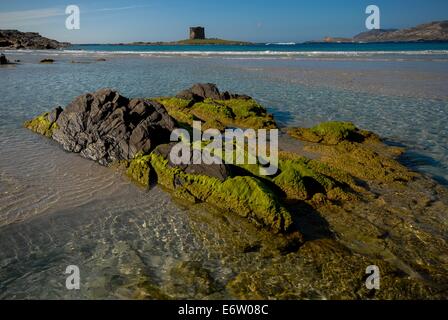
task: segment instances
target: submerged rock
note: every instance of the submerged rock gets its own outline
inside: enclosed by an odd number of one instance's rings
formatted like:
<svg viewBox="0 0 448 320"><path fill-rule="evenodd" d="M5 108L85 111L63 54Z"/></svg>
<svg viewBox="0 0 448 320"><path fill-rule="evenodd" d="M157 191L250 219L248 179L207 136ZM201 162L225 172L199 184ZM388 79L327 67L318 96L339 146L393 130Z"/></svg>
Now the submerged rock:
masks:
<svg viewBox="0 0 448 320"><path fill-rule="evenodd" d="M55 62L54 59L51 59L48 58L40 60L40 63L43 64L51 64Z"/></svg>

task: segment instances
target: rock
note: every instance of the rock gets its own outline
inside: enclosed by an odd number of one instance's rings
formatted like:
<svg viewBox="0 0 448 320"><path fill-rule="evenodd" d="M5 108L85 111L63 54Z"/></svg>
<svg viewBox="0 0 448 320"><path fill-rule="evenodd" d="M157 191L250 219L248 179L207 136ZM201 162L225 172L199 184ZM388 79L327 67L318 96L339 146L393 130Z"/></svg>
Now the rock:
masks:
<svg viewBox="0 0 448 320"><path fill-rule="evenodd" d="M59 116L62 112L63 111L62 107L58 106L50 112L49 113L47 117L48 120L52 123L56 122Z"/></svg>
<svg viewBox="0 0 448 320"><path fill-rule="evenodd" d="M298 128L290 129L288 132L291 136L301 140L317 143L321 143L329 145L335 145L344 141L361 142L374 135L369 132L360 130L350 122L343 122L331 121L321 123L314 127L310 128Z"/></svg>
<svg viewBox="0 0 448 320"><path fill-rule="evenodd" d="M43 37L38 33L32 32L21 32L17 30L0 30L0 47L6 48L17 49L56 49L65 48L71 45L68 43L62 43L55 40L50 39Z"/></svg>
<svg viewBox="0 0 448 320"><path fill-rule="evenodd" d="M93 93L80 96L67 106L65 110L60 107L27 123L26 126L35 131L51 137L62 145L65 150L78 153L85 157L96 161L104 165L108 165L115 161L126 160L131 160L139 153L148 153L158 144L168 142L170 133L175 127L174 121L160 104L139 99L130 100L122 96L118 92L108 89L104 89Z"/></svg>
<svg viewBox="0 0 448 320"><path fill-rule="evenodd" d="M43 59L39 62L43 64L47 63L50 64L54 63L54 60L53 59L45 58L47 59Z"/></svg>
<svg viewBox="0 0 448 320"><path fill-rule="evenodd" d="M221 95L218 88L214 84L208 83L206 84L197 84L193 85L190 89L185 90L177 94L176 97L178 98L191 100L192 99L196 101L202 101L208 98L215 99L221 99Z"/></svg>
<svg viewBox="0 0 448 320"><path fill-rule="evenodd" d="M168 165L172 168L176 167L180 169L187 174L202 175L215 178L222 182L226 180L230 175L230 169L228 165L222 164L213 164L209 165L201 164L196 164L174 165L170 160L170 154L172 147L177 143L173 143L169 144L161 145L154 150L154 154L159 155L168 161Z"/></svg>
<svg viewBox="0 0 448 320"><path fill-rule="evenodd" d="M386 30L383 29L377 30L376 29L361 33L355 36L353 40L357 42L394 42L425 41L448 41L448 21L441 21L439 22L433 22L419 25L413 28L398 30L394 29Z"/></svg>
<svg viewBox="0 0 448 320"><path fill-rule="evenodd" d="M182 99L193 100L198 101L202 101L206 99L222 100L237 99L251 99L251 97L244 95L232 94L228 92L221 93L215 84L209 83L201 84L203 83L199 83L192 86L192 87L177 94L176 97Z"/></svg>
<svg viewBox="0 0 448 320"><path fill-rule="evenodd" d="M266 109L249 96L225 92L221 94L218 88L213 84L197 84L192 87L179 93L176 97L166 97L154 99L164 105L170 115L178 122L179 126L191 126L194 120L199 120L203 122L202 129L205 130L211 128L222 131L227 127L234 127L260 129L271 129L278 128L272 115L268 113Z"/></svg>
<svg viewBox="0 0 448 320"><path fill-rule="evenodd" d="M0 57L0 65L5 65L9 63L8 60L4 54L1 54Z"/></svg>
<svg viewBox="0 0 448 320"><path fill-rule="evenodd" d="M287 232L292 225L291 215L281 203L280 199L277 195L262 179L252 176L241 176L231 177L229 166L223 164L217 165L201 165L173 166L167 157L170 146L159 146L150 156L149 161L157 177L158 183L174 193L178 198L182 198L191 202L207 202L223 210L233 212L271 230L276 233Z"/></svg>

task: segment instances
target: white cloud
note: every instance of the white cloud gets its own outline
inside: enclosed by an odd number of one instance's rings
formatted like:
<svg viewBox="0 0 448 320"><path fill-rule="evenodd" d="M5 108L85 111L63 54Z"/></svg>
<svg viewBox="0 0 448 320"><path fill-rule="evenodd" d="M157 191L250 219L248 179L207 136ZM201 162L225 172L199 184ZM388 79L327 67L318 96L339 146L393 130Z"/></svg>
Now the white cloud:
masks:
<svg viewBox="0 0 448 320"><path fill-rule="evenodd" d="M105 8L93 10L91 12L111 11L119 11L123 10L136 9L141 8L150 7L150 5L143 5L139 6L131 6L121 7L109 8Z"/></svg>
<svg viewBox="0 0 448 320"><path fill-rule="evenodd" d="M66 16L65 7L54 7L50 8L47 8L17 11L4 12L0 12L0 28L6 29L7 28L22 28L26 26L37 26L42 25L42 20L43 20L55 17ZM137 9L147 7L150 5L143 5L139 6L135 6L113 7L110 8L88 9L83 10L83 6L80 6L81 15L85 14L103 12L107 12L127 10Z"/></svg>
<svg viewBox="0 0 448 320"><path fill-rule="evenodd" d="M20 11L0 12L0 20L2 24L27 20L35 20L48 18L57 16L61 16L65 14L64 10L60 8L47 8L43 9L26 10Z"/></svg>

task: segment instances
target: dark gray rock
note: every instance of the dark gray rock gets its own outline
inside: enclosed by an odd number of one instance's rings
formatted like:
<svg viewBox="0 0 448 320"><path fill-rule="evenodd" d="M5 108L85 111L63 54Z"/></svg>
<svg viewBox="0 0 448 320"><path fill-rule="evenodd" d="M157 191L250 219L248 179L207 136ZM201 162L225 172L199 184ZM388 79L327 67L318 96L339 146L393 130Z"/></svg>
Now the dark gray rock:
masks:
<svg viewBox="0 0 448 320"><path fill-rule="evenodd" d="M4 54L1 54L0 57L0 65L5 65L9 63L8 60Z"/></svg>
<svg viewBox="0 0 448 320"><path fill-rule="evenodd" d="M227 100L235 98L250 99L250 97L245 95L240 95L227 92L221 93L215 84L209 83L201 84L203 83L195 84L190 88L181 92L176 95L177 98L185 99L189 100L202 101L209 98L209 99L222 100Z"/></svg>
<svg viewBox="0 0 448 320"><path fill-rule="evenodd" d="M49 64L54 63L54 59L49 59L48 58L40 60L40 63L44 63L42 64L47 63Z"/></svg>
<svg viewBox="0 0 448 320"><path fill-rule="evenodd" d="M170 144L159 145L154 151L154 153L159 155L168 160L168 165L171 167L176 167L181 169L186 173L191 174L202 175L215 178L223 182L231 175L231 171L229 166L225 164L213 164L209 165L203 164L190 164L176 165L171 162L170 158L170 154L172 147L177 143L168 143Z"/></svg>
<svg viewBox="0 0 448 320"><path fill-rule="evenodd" d="M48 113L47 117L48 121L50 121L52 123L56 122L59 116L62 112L63 111L62 107L59 106L57 107Z"/></svg>
<svg viewBox="0 0 448 320"><path fill-rule="evenodd" d="M175 127L175 122L168 114L162 105L155 102L138 99L130 100L111 89L103 89L96 92L79 96L72 102L58 115L56 123L59 128L53 132L53 139L60 143L67 151L79 153L85 157L106 165L118 160L130 160L139 152L147 153L160 144L169 142L170 133Z"/></svg>

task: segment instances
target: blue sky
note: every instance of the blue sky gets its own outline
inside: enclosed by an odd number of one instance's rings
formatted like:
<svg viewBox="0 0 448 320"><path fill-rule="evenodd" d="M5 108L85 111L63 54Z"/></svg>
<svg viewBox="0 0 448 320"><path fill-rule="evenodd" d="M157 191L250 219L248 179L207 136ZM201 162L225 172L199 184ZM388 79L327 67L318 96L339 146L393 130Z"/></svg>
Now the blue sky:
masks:
<svg viewBox="0 0 448 320"><path fill-rule="evenodd" d="M292 42L320 39L326 36L340 36L349 37L365 30L365 8L372 3L381 8L381 28L402 28L436 20L448 20L448 0L315 0L311 1L299 0L141 0L128 1L122 0L98 1L72 0L67 1L31 0L0 0L0 29L12 28L24 31L36 31L50 38L75 43L99 43L145 41L167 41L187 38L188 26L201 25L206 27L207 36L229 39L262 42ZM81 30L66 30L65 25L65 7L71 4L79 5L81 12Z"/></svg>

